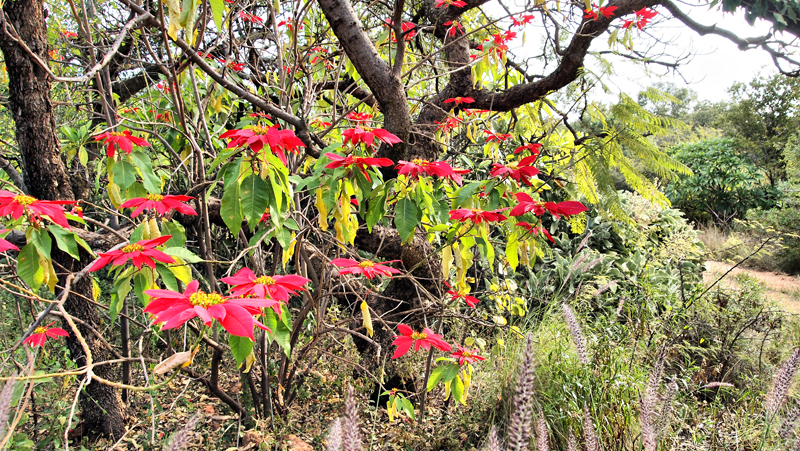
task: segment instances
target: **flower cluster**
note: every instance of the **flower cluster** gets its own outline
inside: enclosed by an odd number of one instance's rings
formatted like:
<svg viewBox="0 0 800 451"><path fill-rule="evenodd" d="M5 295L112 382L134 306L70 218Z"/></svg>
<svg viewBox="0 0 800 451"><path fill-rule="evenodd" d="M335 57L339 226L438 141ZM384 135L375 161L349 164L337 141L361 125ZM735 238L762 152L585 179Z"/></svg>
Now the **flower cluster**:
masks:
<svg viewBox="0 0 800 451"><path fill-rule="evenodd" d="M0 190L0 216L10 216L14 219L18 219L24 215L28 217L31 222L38 222L40 216L46 216L55 223L63 227L68 229L69 225L62 205L71 205L77 203L74 201L49 201L39 200L31 196L21 194L17 194L4 190Z"/></svg>
<svg viewBox="0 0 800 451"><path fill-rule="evenodd" d="M130 217L134 218L140 214L145 210L155 210L158 215L163 215L173 209L185 215L197 215L197 212L190 206L183 203L194 199L193 197L181 195L171 195L149 194L143 198L134 198L127 201L120 205L118 209L129 208L135 208Z"/></svg>
<svg viewBox="0 0 800 451"><path fill-rule="evenodd" d="M395 260L376 263L366 260L359 262L352 259L338 258L331 261L332 266L339 267L339 275L351 274L356 275L362 275L371 280L377 276L386 276L391 278L393 274L400 274L399 270L385 265L385 264L400 261Z"/></svg>
<svg viewBox="0 0 800 451"><path fill-rule="evenodd" d="M621 28L625 29L629 29L635 24L638 29L641 30L648 24L649 20L653 18L657 15L657 11L645 7L635 12L635 18L632 20L626 20Z"/></svg>
<svg viewBox="0 0 800 451"><path fill-rule="evenodd" d="M258 153L266 146L285 164L287 164L285 152L299 153L299 148L306 146L291 130L281 130L278 125L268 127L256 125L248 128L228 130L219 137L222 139L230 139L227 148L249 147L253 152Z"/></svg>
<svg viewBox="0 0 800 451"><path fill-rule="evenodd" d="M68 333L64 329L58 328L50 328L54 323L54 321L45 326L40 326L35 329L32 334L23 341L24 344L28 344L32 347L38 346L43 347L48 337L49 338L57 339L63 336L68 336Z"/></svg>
<svg viewBox="0 0 800 451"><path fill-rule="evenodd" d="M614 12L617 8L616 6L604 7L599 7L598 9L596 4L591 4L597 10L589 9L585 10L584 18L591 20L597 20L600 15L605 18L609 18L614 16Z"/></svg>
<svg viewBox="0 0 800 451"><path fill-rule="evenodd" d="M121 132L108 132L100 134L94 137L95 141L102 141L102 143L107 145L107 156L113 158L118 147L127 154L131 153L134 145L142 147L150 146L150 143L143 139L133 136L130 131L126 130Z"/></svg>
<svg viewBox="0 0 800 451"><path fill-rule="evenodd" d="M415 159L410 162L401 160L396 166L399 175L404 175L410 180L416 179L421 175L435 176L450 180L459 185L462 184L461 174L468 174L471 170L452 168L449 163L442 161L436 162L432 162L422 159Z"/></svg>
<svg viewBox="0 0 800 451"><path fill-rule="evenodd" d="M359 156L349 155L345 157L334 153L326 153L325 156L333 161L327 164L325 168L335 169L341 167L347 168L354 167L360 170L368 181L372 181L371 180L367 171L367 167L375 167L390 166L393 164L392 160L385 158L361 157Z"/></svg>

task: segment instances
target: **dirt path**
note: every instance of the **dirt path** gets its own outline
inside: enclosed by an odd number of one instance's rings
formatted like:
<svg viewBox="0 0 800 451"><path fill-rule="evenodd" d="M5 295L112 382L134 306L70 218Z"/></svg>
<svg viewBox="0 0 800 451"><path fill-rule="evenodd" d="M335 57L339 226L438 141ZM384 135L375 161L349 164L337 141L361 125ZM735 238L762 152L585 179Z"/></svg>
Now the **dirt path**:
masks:
<svg viewBox="0 0 800 451"><path fill-rule="evenodd" d="M737 268L728 274L724 280L719 283L723 286L735 287L737 282L734 276L745 273L756 280L764 286L768 298L781 304L788 312L800 314L800 277L787 275L778 273L758 271L749 269ZM706 266L707 270L704 275L704 281L708 284L712 283L729 270L734 265L715 261L707 261Z"/></svg>

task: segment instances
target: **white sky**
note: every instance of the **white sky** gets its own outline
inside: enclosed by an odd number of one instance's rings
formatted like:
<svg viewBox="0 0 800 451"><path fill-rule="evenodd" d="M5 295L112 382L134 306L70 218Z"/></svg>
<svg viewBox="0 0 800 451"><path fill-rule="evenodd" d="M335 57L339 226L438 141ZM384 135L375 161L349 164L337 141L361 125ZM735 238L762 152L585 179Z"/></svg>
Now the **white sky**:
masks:
<svg viewBox="0 0 800 451"><path fill-rule="evenodd" d="M674 39L675 45L669 50L673 53L690 50L694 55L680 70L682 76L671 73L664 75L666 68L654 66L649 70L638 65L623 63L614 67L617 77L611 82L619 89L634 97L639 91L657 81L672 82L679 86L687 86L696 91L699 100L720 101L728 98L727 90L734 82L748 82L758 75L767 75L777 72L770 57L765 51L758 49L742 51L732 42L722 37L714 35L701 36L685 26L676 19L671 19L653 25L652 31L656 35ZM714 24L734 32L741 37L762 36L770 30L770 23L758 20L753 27L745 22L743 10L734 14L724 14L715 10L709 11L707 7L697 7L690 9L685 5L680 5L683 11L689 13L692 18L704 25ZM634 43L635 48L643 49L647 44L645 36L641 35ZM606 43L599 42L591 49L600 50L608 47ZM662 7L656 7L660 14L670 14Z"/></svg>

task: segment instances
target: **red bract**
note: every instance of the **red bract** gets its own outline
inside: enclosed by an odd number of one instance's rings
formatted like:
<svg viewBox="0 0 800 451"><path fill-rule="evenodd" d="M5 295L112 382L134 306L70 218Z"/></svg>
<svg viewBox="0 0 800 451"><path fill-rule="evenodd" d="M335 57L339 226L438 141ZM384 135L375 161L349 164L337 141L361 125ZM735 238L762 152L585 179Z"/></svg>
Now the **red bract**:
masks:
<svg viewBox="0 0 800 451"><path fill-rule="evenodd" d="M8 241L4 239L0 238L0 252L4 252L8 250L15 250L19 251L19 248ZM1 231L0 229L0 234L5 233L9 231L8 229L2 229Z"/></svg>
<svg viewBox="0 0 800 451"><path fill-rule="evenodd" d="M387 276L391 278L393 274L399 274L402 272L384 264L400 261L395 260L376 263L366 260L360 262L350 259L338 258L331 261L331 264L339 268L339 275L350 274L356 275L361 274L371 280L376 276L380 275Z"/></svg>
<svg viewBox="0 0 800 451"><path fill-rule="evenodd" d="M578 214L589 209L581 203L576 201L566 201L558 203L534 201L527 193L519 192L514 194L517 199L520 203L511 210L510 216L519 216L531 211L537 216L541 216L546 211L550 213L558 219L562 215L566 217Z"/></svg>
<svg viewBox="0 0 800 451"><path fill-rule="evenodd" d="M18 219L24 214L33 215L33 220L35 220L41 215L47 216L55 223L63 227L68 229L69 225L66 217L64 208L60 205L71 205L77 203L74 201L43 201L27 195L17 194L4 190L0 190L0 216L6 216L10 215L13 219Z"/></svg>
<svg viewBox="0 0 800 451"><path fill-rule="evenodd" d="M488 135L486 138L486 142L491 142L493 141L502 142L512 138L512 134L495 133L489 130L484 130L484 133Z"/></svg>
<svg viewBox="0 0 800 451"><path fill-rule="evenodd" d="M635 16L634 20L626 20L624 24L623 23L623 28L629 28L635 23L638 29L641 30L646 26L650 19L654 18L657 14L657 11L645 7L640 10L635 11Z"/></svg>
<svg viewBox="0 0 800 451"><path fill-rule="evenodd" d="M62 36L68 39L78 38L78 34L74 32L67 30L62 30L61 32Z"/></svg>
<svg viewBox="0 0 800 451"><path fill-rule="evenodd" d="M313 119L315 120L311 121L310 125L317 127L322 128L330 127L332 125L331 122L322 121L321 119Z"/></svg>
<svg viewBox="0 0 800 451"><path fill-rule="evenodd" d="M446 292L451 295L453 300L463 299L466 304L472 308L475 309L480 300L473 296L469 295L464 291L456 291L451 289Z"/></svg>
<svg viewBox="0 0 800 451"><path fill-rule="evenodd" d="M269 115L263 112L256 112L254 113L249 113L248 116L251 117L258 118L262 118L270 120L272 120L272 117Z"/></svg>
<svg viewBox="0 0 800 451"><path fill-rule="evenodd" d="M519 19L512 16L511 18L513 27L514 26L523 26L526 24L530 23L530 22L534 17L534 15L524 15Z"/></svg>
<svg viewBox="0 0 800 451"><path fill-rule="evenodd" d="M490 177L507 177L511 178L519 183L523 183L529 186L532 186L530 178L535 176L539 173L538 169L532 166L535 163L537 156L536 155L526 157L518 162L513 162L503 165L495 163L490 173Z"/></svg>
<svg viewBox="0 0 800 451"><path fill-rule="evenodd" d="M485 360L485 357L480 356L477 349L473 350L469 350L459 345L458 346L458 351L452 353L451 356L458 359L458 363L461 367L465 364L471 364L476 362Z"/></svg>
<svg viewBox="0 0 800 451"><path fill-rule="evenodd" d="M384 129L378 128L373 129L368 127L357 126L354 128L346 129L343 133L344 139L343 144L346 145L349 141L355 146L362 142L367 148L371 148L376 137L381 141L387 144L391 145L402 142L398 137Z"/></svg>
<svg viewBox="0 0 800 451"><path fill-rule="evenodd" d="M465 32L461 24L457 21L448 21L443 24L444 26L448 26L450 27L447 32L448 36L452 37L456 36L459 31L462 35ZM447 103L447 101L444 102Z"/></svg>
<svg viewBox="0 0 800 451"><path fill-rule="evenodd" d="M193 197L181 195L171 195L149 194L143 198L134 198L125 202L118 207L119 209L128 208L135 208L130 217L134 218L140 214L145 210L155 210L159 215L163 215L173 209L185 215L197 215L197 212L190 206L183 203L194 199Z"/></svg>
<svg viewBox="0 0 800 451"><path fill-rule="evenodd" d="M502 221L507 219L507 217L501 213L509 208L504 208L492 211L487 211L476 209L458 209L450 211L450 219L461 222L471 221L477 225L477 224Z"/></svg>
<svg viewBox="0 0 800 451"><path fill-rule="evenodd" d="M245 21L253 23L262 23L263 19L262 18L251 13L245 12L246 11L243 11L239 12L238 17Z"/></svg>
<svg viewBox="0 0 800 451"><path fill-rule="evenodd" d="M290 130L281 130L278 125L268 127L256 125L243 129L236 129L227 131L220 136L221 139L231 139L227 148L233 148L247 146L254 152L260 152L264 146L269 146L270 150L285 164L287 164L285 152L299 153L299 147L305 147L305 144Z"/></svg>
<svg viewBox="0 0 800 451"><path fill-rule="evenodd" d="M135 267L140 269L143 264L155 269L155 260L164 263L175 263L175 260L170 256L154 248L163 244L171 238L170 234L158 238L147 240L142 240L133 244L129 244L122 248L105 253L99 253L100 258L89 268L89 272L100 270L110 263L114 266L119 266L131 260Z"/></svg>
<svg viewBox="0 0 800 451"><path fill-rule="evenodd" d="M366 113L354 112L350 112L344 117L347 119L351 121L359 122L370 121L373 117L373 115Z"/></svg>
<svg viewBox="0 0 800 451"><path fill-rule="evenodd" d="M519 222L515 225L525 228L527 231L535 236L541 233L546 236L547 239L554 243L555 243L555 240L546 228L540 226L538 227L531 224L527 222Z"/></svg>
<svg viewBox="0 0 800 451"><path fill-rule="evenodd" d="M467 5L467 3L461 0L436 0L435 7L436 8L438 8L444 6L448 6L463 7Z"/></svg>
<svg viewBox="0 0 800 451"><path fill-rule="evenodd" d="M392 357L393 359L403 356L410 350L413 344L415 352L422 348L426 350L430 350L432 346L442 351L449 352L453 349L448 343L443 340L441 335L435 334L430 328L424 328L422 332L415 332L408 326L403 324L399 324L398 329L402 335L396 336L392 344L398 347Z"/></svg>
<svg viewBox="0 0 800 451"><path fill-rule="evenodd" d="M95 141L102 141L102 143L107 145L107 156L111 158L114 157L117 146L127 154L130 154L133 149L133 145L144 147L150 146L150 143L143 139L131 135L130 131L126 130L122 132L108 132L100 134L94 137Z"/></svg>
<svg viewBox="0 0 800 451"><path fill-rule="evenodd" d="M403 34L404 40L409 41L413 39L416 35L416 25L411 22L403 22L401 26L401 30ZM385 20L386 24L390 27L393 27L393 22L390 18ZM392 42L396 42L396 37L392 33L391 40Z"/></svg>
<svg viewBox="0 0 800 451"><path fill-rule="evenodd" d="M543 144L536 143L532 143L524 146L521 146L516 149L515 148L514 154L517 154L522 152L526 150L530 151L534 156L538 156L540 152L542 145Z"/></svg>
<svg viewBox="0 0 800 451"><path fill-rule="evenodd" d="M449 117L443 122L435 121L437 128L446 132L447 132L458 127L462 120L458 118L454 117Z"/></svg>
<svg viewBox="0 0 800 451"><path fill-rule="evenodd" d="M422 159L415 159L410 162L401 160L396 167L399 175L405 175L410 179L416 179L422 174L426 174L432 176L436 176L448 179L460 185L462 184L461 174L465 174L470 172L470 170L452 168L448 163L443 161L437 162L432 162Z"/></svg>
<svg viewBox="0 0 800 451"><path fill-rule="evenodd" d="M306 290L302 287L311 280L298 275L286 275L262 276L258 277L248 268L243 268L234 275L220 279L222 282L233 286L230 291L233 295L240 296L254 296L260 298L268 297L277 301L287 302L290 296L297 295L297 290L304 291ZM276 304L274 308L276 313L280 315L280 304Z"/></svg>
<svg viewBox="0 0 800 451"><path fill-rule="evenodd" d="M183 294L167 290L157 289L144 291L153 298L143 311L154 315L156 323L164 323L161 329L170 329L179 327L192 318L199 316L208 327L214 319L218 320L221 326L229 333L236 336L247 337L253 340L253 325L269 331L268 328L252 317L256 314L260 314L260 309L274 306L278 301L267 299L237 298L224 297L216 293L206 293L198 289L199 281L191 281Z"/></svg>
<svg viewBox="0 0 800 451"><path fill-rule="evenodd" d="M56 339L62 336L68 336L68 333L64 330L60 328L49 328L55 322L52 322L46 326L37 327L31 335L25 339L23 343L33 347L38 346L42 347L47 339L48 338Z"/></svg>
<svg viewBox="0 0 800 451"><path fill-rule="evenodd" d="M455 103L455 105L468 104L476 102L473 98L469 97L454 97L456 98L451 98L444 101L443 103Z"/></svg>
<svg viewBox="0 0 800 451"><path fill-rule="evenodd" d="M368 181L371 181L368 173L366 169L370 166L374 167L389 166L393 164L392 160L385 158L362 157L350 155L346 157L332 153L326 153L325 156L333 161L325 166L327 168L333 169L341 167L347 168L353 166L361 170L361 171Z"/></svg>

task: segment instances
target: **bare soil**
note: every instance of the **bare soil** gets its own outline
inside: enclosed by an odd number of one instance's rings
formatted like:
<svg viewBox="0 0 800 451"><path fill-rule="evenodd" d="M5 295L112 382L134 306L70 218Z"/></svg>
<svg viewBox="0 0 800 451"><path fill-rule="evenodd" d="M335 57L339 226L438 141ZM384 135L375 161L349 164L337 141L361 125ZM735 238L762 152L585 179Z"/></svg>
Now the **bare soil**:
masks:
<svg viewBox="0 0 800 451"><path fill-rule="evenodd" d="M800 277L772 272L760 271L738 267L729 272L720 283L724 287L737 287L737 281L735 276L744 273L756 280L764 286L767 298L780 304L787 312L800 314ZM715 261L706 261L707 270L704 274L704 282L708 284L712 283L732 268L731 264Z"/></svg>

